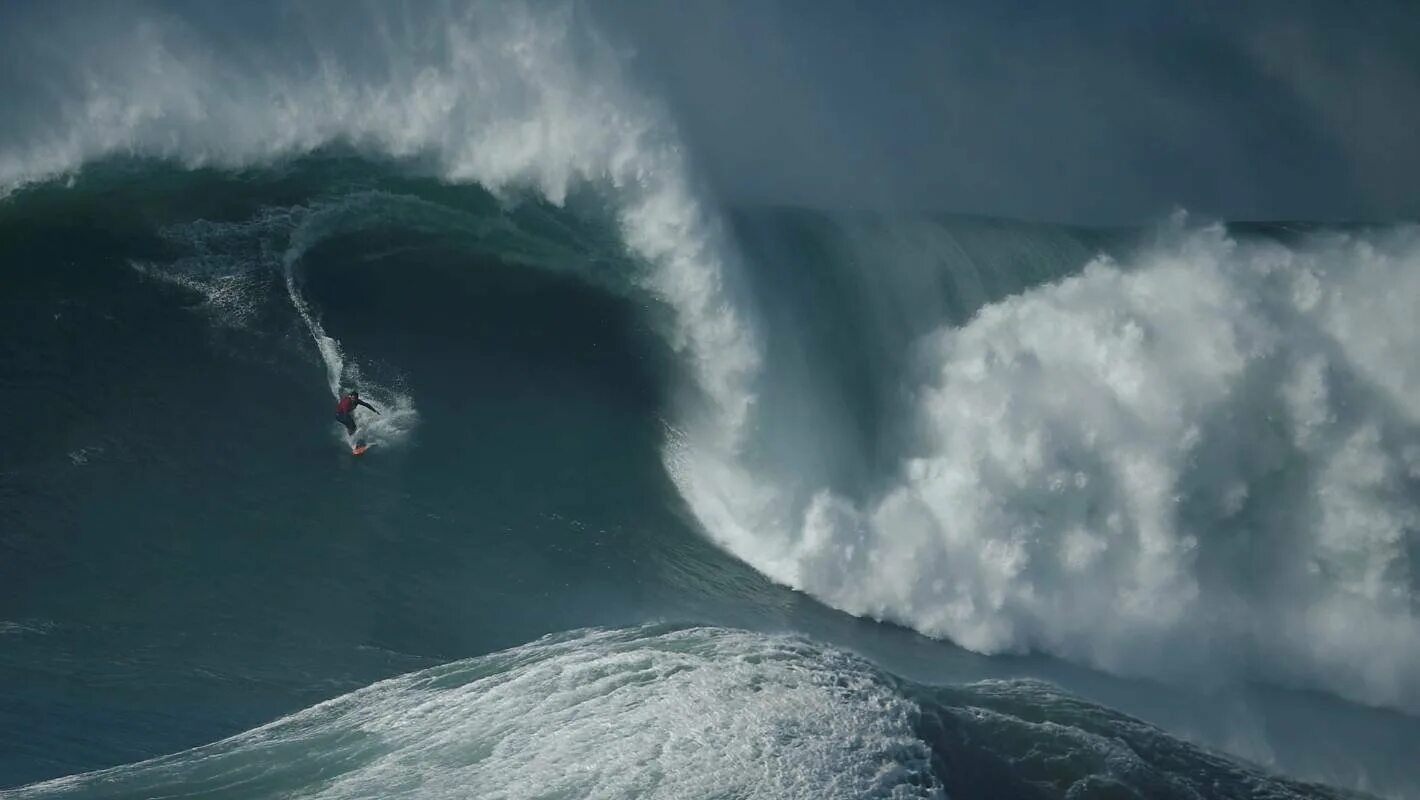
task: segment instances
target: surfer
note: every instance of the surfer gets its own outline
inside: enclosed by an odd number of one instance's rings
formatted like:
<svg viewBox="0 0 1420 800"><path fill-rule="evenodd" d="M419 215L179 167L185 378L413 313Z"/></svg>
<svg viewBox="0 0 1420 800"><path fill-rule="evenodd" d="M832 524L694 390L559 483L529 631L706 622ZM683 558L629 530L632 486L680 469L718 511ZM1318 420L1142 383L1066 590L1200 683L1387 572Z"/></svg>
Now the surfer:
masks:
<svg viewBox="0 0 1420 800"><path fill-rule="evenodd" d="M372 405L360 399L358 391L353 390L339 398L335 411L335 420L345 426L350 437L354 437L357 427L354 417L354 412L358 406L363 406L378 414L382 413Z"/></svg>

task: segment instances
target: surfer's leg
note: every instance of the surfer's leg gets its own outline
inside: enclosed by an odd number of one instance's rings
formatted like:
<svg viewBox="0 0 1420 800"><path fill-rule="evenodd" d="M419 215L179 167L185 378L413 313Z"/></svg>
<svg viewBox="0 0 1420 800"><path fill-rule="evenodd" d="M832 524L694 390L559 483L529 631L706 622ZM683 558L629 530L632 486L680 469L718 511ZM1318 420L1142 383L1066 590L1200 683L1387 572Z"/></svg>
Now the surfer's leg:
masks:
<svg viewBox="0 0 1420 800"><path fill-rule="evenodd" d="M336 420L345 426L348 435L352 437L356 434L356 425L351 415L337 415Z"/></svg>

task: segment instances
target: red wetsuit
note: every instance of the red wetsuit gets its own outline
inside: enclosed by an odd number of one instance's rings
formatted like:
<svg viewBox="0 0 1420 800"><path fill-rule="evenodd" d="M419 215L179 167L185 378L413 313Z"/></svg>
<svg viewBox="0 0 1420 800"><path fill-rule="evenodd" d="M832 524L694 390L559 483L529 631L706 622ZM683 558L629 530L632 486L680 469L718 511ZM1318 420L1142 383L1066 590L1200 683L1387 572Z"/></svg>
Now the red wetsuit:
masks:
<svg viewBox="0 0 1420 800"><path fill-rule="evenodd" d="M365 402L354 395L344 395L339 399L335 411L335 419L345 427L351 436L355 434L357 426L353 415L357 406L364 406L379 413L373 406Z"/></svg>

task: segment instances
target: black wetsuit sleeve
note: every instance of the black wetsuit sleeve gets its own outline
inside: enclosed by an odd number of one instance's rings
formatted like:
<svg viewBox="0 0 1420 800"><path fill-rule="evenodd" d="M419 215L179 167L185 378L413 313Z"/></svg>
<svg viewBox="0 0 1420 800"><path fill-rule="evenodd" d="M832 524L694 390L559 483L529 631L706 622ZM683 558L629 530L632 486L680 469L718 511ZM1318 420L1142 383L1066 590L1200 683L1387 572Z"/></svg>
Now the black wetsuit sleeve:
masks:
<svg viewBox="0 0 1420 800"><path fill-rule="evenodd" d="M378 414L382 413L376 408L372 405L362 400L358 400L358 404L367 408L368 408Z"/></svg>

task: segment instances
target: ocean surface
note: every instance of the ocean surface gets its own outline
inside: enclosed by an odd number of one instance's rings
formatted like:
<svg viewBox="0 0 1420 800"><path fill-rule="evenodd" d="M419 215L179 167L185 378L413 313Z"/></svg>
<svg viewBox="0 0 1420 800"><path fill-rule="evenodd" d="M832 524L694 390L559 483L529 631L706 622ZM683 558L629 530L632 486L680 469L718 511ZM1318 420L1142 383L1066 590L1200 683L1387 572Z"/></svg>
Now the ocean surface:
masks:
<svg viewBox="0 0 1420 800"><path fill-rule="evenodd" d="M97 70L62 136L0 151L0 798L305 797L1183 798L1420 797L1420 317L1420 226L1221 223L1179 215L1142 228L1088 229L964 216L731 205L700 184L671 119L569 15L528 12L458 20L424 68L267 77L253 58L217 86L207 60L162 47L142 69ZM353 459L331 411L342 388L356 388L383 413L358 413L371 451Z"/></svg>

